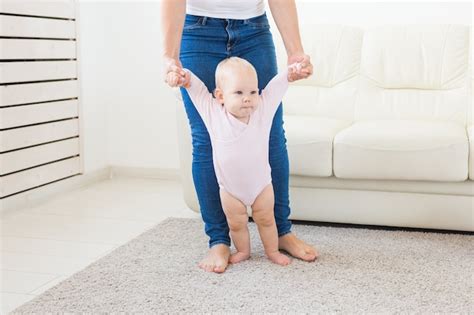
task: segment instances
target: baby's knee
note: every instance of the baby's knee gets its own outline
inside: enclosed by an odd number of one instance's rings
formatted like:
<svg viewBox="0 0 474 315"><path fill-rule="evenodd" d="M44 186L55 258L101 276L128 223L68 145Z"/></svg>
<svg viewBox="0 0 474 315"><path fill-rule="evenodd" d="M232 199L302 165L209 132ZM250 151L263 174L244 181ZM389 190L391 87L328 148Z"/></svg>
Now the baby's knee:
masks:
<svg viewBox="0 0 474 315"><path fill-rule="evenodd" d="M273 211L269 211L267 209L263 210L253 210L252 217L256 224L265 227L271 226L276 223L275 222Z"/></svg>
<svg viewBox="0 0 474 315"><path fill-rule="evenodd" d="M232 215L227 217L227 221L229 226L229 229L233 231L239 231L244 229L247 228L248 220L248 216L246 213L245 215L241 214L239 215Z"/></svg>

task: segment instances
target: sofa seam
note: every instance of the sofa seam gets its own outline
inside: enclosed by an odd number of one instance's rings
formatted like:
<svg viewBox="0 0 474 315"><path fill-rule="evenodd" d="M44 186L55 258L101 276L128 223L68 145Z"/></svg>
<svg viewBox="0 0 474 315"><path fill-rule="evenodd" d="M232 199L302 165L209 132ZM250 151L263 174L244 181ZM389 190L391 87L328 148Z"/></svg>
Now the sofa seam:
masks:
<svg viewBox="0 0 474 315"><path fill-rule="evenodd" d="M342 37L344 32L345 26L342 26L341 34L340 34L337 47L336 59L334 65L333 70L331 83L331 87L335 86L335 74L338 62L339 62L340 48L341 43L342 41Z"/></svg>
<svg viewBox="0 0 474 315"><path fill-rule="evenodd" d="M469 148L469 141L462 141L464 142L459 142L441 146L424 149L411 149L413 150L407 149L398 150L392 149L383 149L367 147L348 143L340 142L336 144L341 144L349 146L361 148L370 150L381 151L396 151L403 152L408 151L406 152L417 151L431 151L445 148L462 144L466 144L467 143ZM335 147L335 145L332 146Z"/></svg>
<svg viewBox="0 0 474 315"><path fill-rule="evenodd" d="M314 144L322 143L326 143L329 141L309 141L311 142L299 143L287 143L287 146L297 146L301 145Z"/></svg>
<svg viewBox="0 0 474 315"><path fill-rule="evenodd" d="M443 80L445 63L446 45L449 33L452 25L450 24L449 23L448 29L446 33L445 39L443 45L443 50L441 68L440 79L439 86L441 90L442 88L442 84Z"/></svg>
<svg viewBox="0 0 474 315"><path fill-rule="evenodd" d="M316 186L300 184L293 184L290 186L297 188L319 189L338 190L361 191L378 192L399 193L428 194L441 195L445 195L449 196L453 195L458 196L473 197L474 195L468 195L461 193L442 193L426 191L417 191L401 190L379 189L375 189L371 187L367 188L347 187L320 186ZM338 177L334 175L329 176L315 176L323 178L329 177L333 177L339 180L343 180L364 181L366 180L371 181L385 181L384 179L372 178L360 178L342 177ZM398 181L415 182L422 181L434 182L438 183L445 184L453 183L453 181L442 181L424 180L420 180L416 179L414 180L402 179ZM469 178L464 181L474 181ZM301 176L303 175L291 174L294 176ZM389 181L397 181L393 179ZM458 181L454 181L454 183L458 183Z"/></svg>

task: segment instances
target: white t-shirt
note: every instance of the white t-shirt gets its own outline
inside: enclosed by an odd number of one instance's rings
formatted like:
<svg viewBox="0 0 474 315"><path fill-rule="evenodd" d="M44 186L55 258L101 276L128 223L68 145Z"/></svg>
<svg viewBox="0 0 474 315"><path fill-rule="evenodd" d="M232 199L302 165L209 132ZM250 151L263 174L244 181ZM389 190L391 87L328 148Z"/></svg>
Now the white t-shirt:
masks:
<svg viewBox="0 0 474 315"><path fill-rule="evenodd" d="M264 0L186 0L186 13L193 15L230 19L247 19L262 15L265 11L265 5Z"/></svg>

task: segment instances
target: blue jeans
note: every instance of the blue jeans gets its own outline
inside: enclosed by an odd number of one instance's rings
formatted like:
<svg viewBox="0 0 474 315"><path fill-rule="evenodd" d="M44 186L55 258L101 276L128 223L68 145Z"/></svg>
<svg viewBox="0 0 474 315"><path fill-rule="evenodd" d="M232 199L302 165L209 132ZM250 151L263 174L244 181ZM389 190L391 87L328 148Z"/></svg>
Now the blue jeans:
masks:
<svg viewBox="0 0 474 315"><path fill-rule="evenodd" d="M186 14L180 50L180 60L184 68L189 69L199 77L212 93L215 88L215 71L218 63L228 57L237 56L247 60L255 67L258 76L259 90L263 89L273 76L277 75L277 64L273 40L266 14L245 20L213 18ZM205 231L209 238L209 247L218 244L225 244L230 246L229 227L220 201L219 188L213 166L211 141L204 123L189 97L186 89L180 88L192 135L193 156L192 163L192 172L194 184L198 198L202 217L205 224ZM274 213L279 237L291 232L291 222L288 218L290 213L289 200L289 164L282 116L283 112L281 103L274 117L270 134L269 147L269 160L275 199Z"/></svg>

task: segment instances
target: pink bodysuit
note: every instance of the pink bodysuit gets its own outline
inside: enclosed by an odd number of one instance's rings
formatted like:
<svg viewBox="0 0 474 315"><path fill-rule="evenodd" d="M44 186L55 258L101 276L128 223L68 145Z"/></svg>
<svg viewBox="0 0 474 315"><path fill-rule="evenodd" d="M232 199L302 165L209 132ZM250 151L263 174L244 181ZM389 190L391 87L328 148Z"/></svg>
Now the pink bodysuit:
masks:
<svg viewBox="0 0 474 315"><path fill-rule="evenodd" d="M288 73L287 69L275 76L262 91L259 97L260 101L255 110L251 115L248 124L242 122L228 112L224 106L218 103L201 80L188 69L183 69L191 74L190 86L187 91L198 112L202 118L210 136L213 155L213 163L219 187L241 201L248 206L252 205L257 197L271 181L271 169L269 163L269 137L274 115L288 87Z"/></svg>

